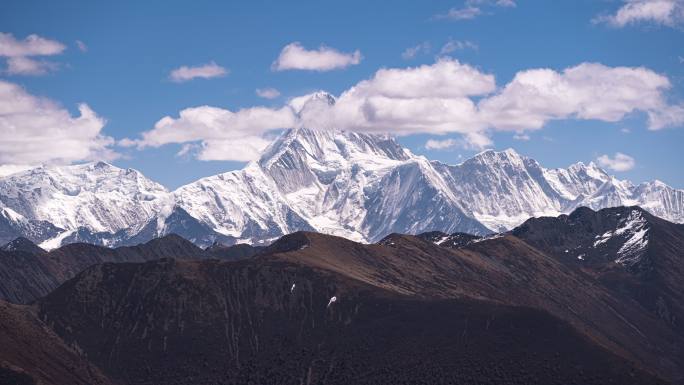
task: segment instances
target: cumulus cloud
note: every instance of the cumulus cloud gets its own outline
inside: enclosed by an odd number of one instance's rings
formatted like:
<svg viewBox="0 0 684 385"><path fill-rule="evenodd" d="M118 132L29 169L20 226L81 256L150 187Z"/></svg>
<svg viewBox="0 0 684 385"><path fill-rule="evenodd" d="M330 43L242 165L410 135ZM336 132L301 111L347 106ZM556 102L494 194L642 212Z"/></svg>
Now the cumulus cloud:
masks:
<svg viewBox="0 0 684 385"><path fill-rule="evenodd" d="M540 129L550 120L575 119L617 122L634 113L645 114L650 130L684 124L684 105L669 103L667 95L671 85L668 78L643 67L610 67L595 63L585 63L559 71L548 69L532 69L518 72L508 84L498 88L493 75L449 57L441 57L434 64L403 68L382 68L368 79L359 82L336 97L320 92L291 99L285 106L278 108L255 107L233 112L225 109L204 106L181 111L179 118L165 117L134 143L140 147L163 145L167 143L193 144L200 159L246 159L257 156L257 149L264 145L263 139L271 129L301 127L410 135L416 133L461 135L457 145L469 148L483 148L492 145L491 135L497 131L513 132L517 140L529 140L529 132ZM241 139L252 140L258 145L239 156L220 150ZM435 140L429 146L439 146Z"/></svg>
<svg viewBox="0 0 684 385"><path fill-rule="evenodd" d="M428 139L425 145L425 148L429 150L441 150L450 148L456 146L458 143L458 141L454 139L444 139L442 140Z"/></svg>
<svg viewBox="0 0 684 385"><path fill-rule="evenodd" d="M256 89L256 94L260 97L267 99L274 99L281 95L280 94L280 93L277 89L273 88L265 88L261 89Z"/></svg>
<svg viewBox="0 0 684 385"><path fill-rule="evenodd" d="M66 110L49 100L32 95L16 84L0 80L0 165L33 165L45 163L68 163L77 161L99 159L112 160L118 155L110 149L114 139L103 135L101 131L106 122L85 104L78 105L79 115L74 117Z"/></svg>
<svg viewBox="0 0 684 385"><path fill-rule="evenodd" d="M119 144L125 146L135 146L139 148L156 147L171 143L184 144L193 143L194 147L185 146L181 150L180 155L184 155L192 149L196 150L196 156L202 160L232 160L245 161L254 159L268 142L264 137L267 132L274 129L293 127L295 125L294 116L290 108L272 109L264 107L256 107L239 110L235 112L225 109L207 106L201 106L182 110L177 118L169 116L164 117L157 122L152 130L144 132L141 139L133 140L128 139L122 140Z"/></svg>
<svg viewBox="0 0 684 385"><path fill-rule="evenodd" d="M415 46L407 48L402 54L402 59L409 60L415 58L419 54L426 54L430 52L431 48L430 43L426 41Z"/></svg>
<svg viewBox="0 0 684 385"><path fill-rule="evenodd" d="M594 23L606 23L614 27L624 27L631 24L650 23L674 27L684 24L684 0L625 0L623 5L613 14L603 15L594 18Z"/></svg>
<svg viewBox="0 0 684 385"><path fill-rule="evenodd" d="M228 72L228 70L212 61L208 64L197 66L182 66L172 71L169 76L172 81L180 83L195 79L196 78L202 78L207 79L225 76Z"/></svg>
<svg viewBox="0 0 684 385"><path fill-rule="evenodd" d="M34 34L30 35L22 40L18 40L10 33L0 33L0 56L9 57L45 56L56 55L62 53L66 47L61 43L57 41L41 37Z"/></svg>
<svg viewBox="0 0 684 385"><path fill-rule="evenodd" d="M62 43L33 34L21 40L16 39L11 33L0 33L0 57L7 57L7 67L5 72L10 75L42 75L59 67L54 63L33 59L30 57L41 56L49 56L61 54L66 48Z"/></svg>
<svg viewBox="0 0 684 385"><path fill-rule="evenodd" d="M597 158L598 164L602 167L607 168L613 171L620 172L627 171L633 169L636 163L634 158L621 152L617 152L612 158L609 155L605 154Z"/></svg>
<svg viewBox="0 0 684 385"><path fill-rule="evenodd" d="M272 69L276 71L293 70L327 71L345 68L349 66L359 64L362 58L360 51L357 50L352 53L344 53L326 46L320 46L318 49L310 50L305 49L299 42L293 42L282 49L279 56L272 65Z"/></svg>
<svg viewBox="0 0 684 385"><path fill-rule="evenodd" d="M610 67L596 63L584 63L559 72L549 69L533 69L519 72L500 92L479 102L478 106L483 120L496 129L517 131L540 129L549 120L574 118L617 122L629 114L638 111L644 112L648 115L649 129L656 130L668 126L681 124L684 120L683 105L669 105L664 93L672 87L668 78L643 67Z"/></svg>

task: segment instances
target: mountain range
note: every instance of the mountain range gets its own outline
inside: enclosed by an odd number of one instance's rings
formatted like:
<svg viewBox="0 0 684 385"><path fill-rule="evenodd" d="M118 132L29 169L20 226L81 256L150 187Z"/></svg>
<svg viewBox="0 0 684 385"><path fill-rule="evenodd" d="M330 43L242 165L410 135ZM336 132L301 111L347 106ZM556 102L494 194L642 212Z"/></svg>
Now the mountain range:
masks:
<svg viewBox="0 0 684 385"><path fill-rule="evenodd" d="M297 232L281 237L267 247L214 245L204 250L174 234L132 247L109 248L76 242L47 252L25 238L16 239L0 249L0 377L19 383L131 384L154 383L195 384L315 384L509 383L514 384L678 384L684 381L683 272L684 226L658 218L638 206L594 210L584 207L557 217L531 218L509 232L484 236L430 232L411 235L392 233L372 245L313 232Z"/></svg>
<svg viewBox="0 0 684 385"><path fill-rule="evenodd" d="M134 169L121 169L104 162L65 166L42 166L0 178L0 243L22 236L50 250L66 243L83 242L113 247L138 244L167 234L176 233L203 247L217 242L228 245L238 243L267 244L281 236L296 231L313 231L340 236L360 242L374 242L393 232L415 234L428 231L459 232L481 235L509 230L531 217L556 216L584 206L594 209L638 205L655 215L676 223L684 222L684 192L655 181L637 185L613 177L593 163L576 163L565 169L548 169L510 149L501 152L485 151L457 165L449 165L419 156L400 146L392 136L300 128L287 130L266 149L258 160L250 163L243 169L206 177L169 192Z"/></svg>

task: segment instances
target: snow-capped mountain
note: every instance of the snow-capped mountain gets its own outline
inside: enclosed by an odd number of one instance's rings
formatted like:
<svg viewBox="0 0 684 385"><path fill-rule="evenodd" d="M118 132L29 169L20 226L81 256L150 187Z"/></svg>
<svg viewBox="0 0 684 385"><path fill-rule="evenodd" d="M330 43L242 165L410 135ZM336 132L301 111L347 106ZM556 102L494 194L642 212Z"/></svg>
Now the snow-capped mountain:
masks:
<svg viewBox="0 0 684 385"><path fill-rule="evenodd" d="M265 243L285 234L300 230L318 231L364 242L376 242L392 232L415 234L435 230L447 233L462 232L480 235L512 229L530 217L557 216L583 206L599 209L607 207L639 205L653 214L674 222L684 222L684 191L674 189L658 181L636 185L614 178L594 164L577 163L565 169L548 169L510 149L501 152L485 151L458 165L449 165L429 160L402 147L390 136L300 128L286 131L265 150L260 158L242 169L204 178L170 192L133 169L121 169L103 162L69 166L40 167L0 178L0 240L7 241L22 235L48 249L67 243L80 241L111 246L134 244L171 233L177 233L204 247L213 243ZM329 99L314 95L312 101L303 101L301 108L316 108L310 103L334 103Z"/></svg>
<svg viewBox="0 0 684 385"><path fill-rule="evenodd" d="M425 158L414 155L388 136L335 131L319 131L307 129L293 129L288 131L265 150L261 158L244 169L205 178L180 188L174 192L177 204L192 216L209 225L217 232L247 242L267 241L296 230L313 230L367 242L379 239L391 232L420 232L434 228L444 228L450 231L460 230L480 233L489 231L465 213L439 174Z"/></svg>
<svg viewBox="0 0 684 385"><path fill-rule="evenodd" d="M43 245L49 248L58 246L64 238L80 230L92 233L116 233L120 231L132 234L138 231L147 221L158 213L170 197L168 191L162 186L148 179L136 170L119 168L104 162L65 166L44 166L13 174L0 179L0 204L5 212L16 218L14 223L46 222L57 228L57 235L53 234L53 242ZM30 239L40 241L29 234L24 234Z"/></svg>

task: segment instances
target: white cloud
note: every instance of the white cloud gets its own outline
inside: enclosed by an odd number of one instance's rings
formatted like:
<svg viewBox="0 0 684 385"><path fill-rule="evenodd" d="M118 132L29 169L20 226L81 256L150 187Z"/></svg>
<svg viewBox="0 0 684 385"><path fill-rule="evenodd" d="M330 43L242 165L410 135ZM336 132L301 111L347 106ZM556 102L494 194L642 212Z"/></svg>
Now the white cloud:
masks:
<svg viewBox="0 0 684 385"><path fill-rule="evenodd" d="M78 49L82 52L86 52L88 51L88 47L87 46L84 42L80 40L76 40L75 42Z"/></svg>
<svg viewBox="0 0 684 385"><path fill-rule="evenodd" d="M575 119L617 122L632 114L640 112L647 116L650 130L684 124L684 106L668 103L667 92L672 87L668 78L643 67L610 67L594 63L585 63L559 71L548 69L532 69L519 72L507 85L497 88L494 76L450 57L442 57L433 64L404 68L382 68L373 77L359 82L336 97L320 92L291 99L288 104L278 109L262 107L248 108L234 112L225 109L204 106L181 111L179 118L164 117L136 143L139 147L159 146L169 143L202 143L194 148L201 159L246 159L256 156L270 130L291 127L305 127L407 135L416 133L461 135L458 145L470 148L483 148L492 145L491 136L494 131L510 131L519 140L529 140L528 132L541 129L550 120ZM251 140L256 144L238 156L223 150L233 143L247 143Z"/></svg>
<svg viewBox="0 0 684 385"><path fill-rule="evenodd" d="M307 50L298 42L294 42L284 47L276 61L272 65L272 69L276 71L293 70L327 71L345 68L349 66L359 64L362 58L360 51L357 50L352 53L344 53L329 47L321 46L316 50Z"/></svg>
<svg viewBox="0 0 684 385"><path fill-rule="evenodd" d="M382 96L390 98L405 99L436 98L452 99L461 97L487 94L495 90L495 80L493 75L483 73L475 67L461 63L457 59L444 58L431 65L424 65L399 69L388 69L384 68L377 71L373 78L360 82L345 93L352 93L363 94L367 96Z"/></svg>
<svg viewBox="0 0 684 385"><path fill-rule="evenodd" d="M262 107L254 107L233 112L225 109L207 106L201 106L182 110L177 119L167 116L159 120L152 130L143 133L142 138L138 140L122 140L119 145L128 146L135 146L139 148L156 147L171 143L183 144L194 143L198 159L205 160L230 160L245 161L255 159L261 149L265 147L268 142L264 137L270 130L295 126L294 116L290 108L273 109ZM178 155L183 155L189 152L193 147L184 146Z"/></svg>
<svg viewBox="0 0 684 385"><path fill-rule="evenodd" d="M407 48L402 54L402 59L409 60L415 58L417 55L422 53L425 54L429 53L431 49L430 43L426 41L415 46Z"/></svg>
<svg viewBox="0 0 684 385"><path fill-rule="evenodd" d="M478 48L477 44L467 40L464 41L449 39L440 50L440 55L446 55L454 52L458 50L471 49L477 50Z"/></svg>
<svg viewBox="0 0 684 385"><path fill-rule="evenodd" d="M10 33L0 33L0 56L9 57L45 56L57 55L63 52L66 48L63 44L57 41L44 38L34 34L30 35L22 40L18 40Z"/></svg>
<svg viewBox="0 0 684 385"><path fill-rule="evenodd" d="M213 62L203 65L190 67L188 66L182 66L172 71L170 75L170 79L175 82L185 82L197 78L202 78L206 79L225 76L228 72L228 70L212 61Z"/></svg>
<svg viewBox="0 0 684 385"><path fill-rule="evenodd" d="M274 99L281 95L280 94L280 93L277 89L273 88L266 88L262 89L256 89L256 94L261 97L267 99Z"/></svg>
<svg viewBox="0 0 684 385"><path fill-rule="evenodd" d="M28 57L23 57L11 57L7 59L7 68L5 72L11 75L42 75L56 69L59 66L55 63L39 60L35 60Z"/></svg>
<svg viewBox="0 0 684 385"><path fill-rule="evenodd" d="M631 24L647 23L651 23L674 27L684 23L684 1L680 0L625 0L623 5L617 10L615 14L603 15L594 18L594 23L606 23L614 27L624 27Z"/></svg>
<svg viewBox="0 0 684 385"><path fill-rule="evenodd" d="M617 122L629 114L638 111L644 112L648 115L649 129L656 130L668 126L680 125L684 120L684 107L680 105L669 105L664 93L672 87L668 78L643 67L610 67L595 63L584 63L559 72L549 69L535 69L518 72L512 81L505 86L500 92L479 102L478 106L483 120L491 127L502 130L528 130L541 129L548 120L575 118Z"/></svg>
<svg viewBox="0 0 684 385"><path fill-rule="evenodd" d="M17 40L11 33L0 33L0 57L7 57L7 67L4 72L10 75L42 75L57 68L57 64L46 61L33 59L30 57L39 56L50 56L60 54L67 48L62 43L32 34L22 40Z"/></svg>
<svg viewBox="0 0 684 385"><path fill-rule="evenodd" d="M454 139L447 139L441 140L429 139L425 144L425 148L429 150L441 150L450 148L456 146L458 143L458 141Z"/></svg>
<svg viewBox="0 0 684 385"><path fill-rule="evenodd" d="M44 163L67 163L84 160L103 159L108 160L116 158L117 154L110 149L113 139L100 133L106 122L85 104L78 105L79 115L74 117L66 110L49 100L32 95L16 84L0 80L0 165L32 165Z"/></svg>
<svg viewBox="0 0 684 385"><path fill-rule="evenodd" d="M636 163L634 158L621 152L617 152L612 158L605 154L597 158L598 164L602 167L607 168L613 171L620 172L627 171L633 169Z"/></svg>

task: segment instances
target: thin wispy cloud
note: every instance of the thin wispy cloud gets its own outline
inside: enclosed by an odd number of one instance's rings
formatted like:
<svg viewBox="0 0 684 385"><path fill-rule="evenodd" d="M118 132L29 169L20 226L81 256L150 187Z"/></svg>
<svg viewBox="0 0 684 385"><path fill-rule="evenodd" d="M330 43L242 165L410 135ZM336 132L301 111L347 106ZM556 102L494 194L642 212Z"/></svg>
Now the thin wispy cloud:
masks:
<svg viewBox="0 0 684 385"><path fill-rule="evenodd" d="M431 49L431 44L426 41L415 46L407 48L401 55L403 59L408 60L414 59L417 55L422 54L428 54Z"/></svg>
<svg viewBox="0 0 684 385"><path fill-rule="evenodd" d="M671 27L681 27L684 23L684 0L625 0L615 13L600 15L593 19L593 23L605 23L613 27L620 28L630 25L643 24L653 24Z"/></svg>
<svg viewBox="0 0 684 385"><path fill-rule="evenodd" d="M23 39L17 39L10 33L0 33L0 57L6 57L7 68L3 71L9 75L43 75L58 68L58 64L40 59L34 59L34 57L47 56L51 56L60 54L66 49L65 45L57 41L32 34Z"/></svg>
<svg viewBox="0 0 684 385"><path fill-rule="evenodd" d="M602 167L609 169L613 171L620 172L628 171L634 168L636 164L635 158L620 152L616 152L612 158L606 154L599 156L597 159L598 164Z"/></svg>
<svg viewBox="0 0 684 385"><path fill-rule="evenodd" d="M470 41L466 40L457 40L449 39L442 47L440 51L440 55L447 55L460 50L469 49L478 50L478 45Z"/></svg>
<svg viewBox="0 0 684 385"><path fill-rule="evenodd" d="M273 88L258 88L260 89L256 89L256 94L260 97L267 99L274 99L280 96L280 92L277 89Z"/></svg>
<svg viewBox="0 0 684 385"><path fill-rule="evenodd" d="M207 64L196 66L182 66L171 71L169 78L174 82L180 83L189 81L198 78L206 79L222 77L228 74L228 70L212 61Z"/></svg>
<svg viewBox="0 0 684 385"><path fill-rule="evenodd" d="M321 45L318 49L308 50L302 46L299 42L294 42L284 47L276 60L272 65L273 71L297 70L320 71L320 72L346 68L350 66L359 64L362 59L362 56L359 50L349 53L344 53L333 48Z"/></svg>
<svg viewBox="0 0 684 385"><path fill-rule="evenodd" d="M507 8L516 7L516 4L514 0L466 0L461 7L452 7L447 12L435 15L433 18L439 20L439 19L456 21L473 19L481 15L485 14L488 8L504 7Z"/></svg>
<svg viewBox="0 0 684 385"><path fill-rule="evenodd" d="M86 52L88 51L88 47L87 46L84 42L80 40L76 40L75 42L78 49L82 52Z"/></svg>
<svg viewBox="0 0 684 385"><path fill-rule="evenodd" d="M437 19L462 20L473 19L483 13L479 7L472 6L466 6L462 8L450 8L447 12L443 14L439 14L434 17Z"/></svg>

